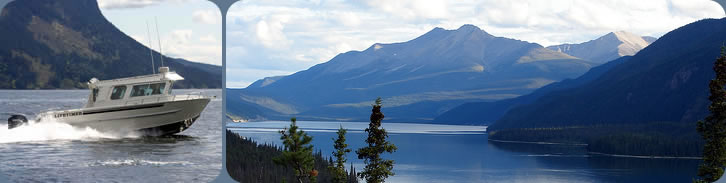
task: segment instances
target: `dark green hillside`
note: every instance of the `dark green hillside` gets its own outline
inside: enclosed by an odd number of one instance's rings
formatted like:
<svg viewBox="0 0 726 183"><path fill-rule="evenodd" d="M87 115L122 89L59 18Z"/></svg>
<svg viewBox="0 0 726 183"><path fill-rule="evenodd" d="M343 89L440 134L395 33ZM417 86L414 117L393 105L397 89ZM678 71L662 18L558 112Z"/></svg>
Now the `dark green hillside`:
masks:
<svg viewBox="0 0 726 183"><path fill-rule="evenodd" d="M148 48L126 35L105 19L101 13L96 1L92 0L22 0L8 3L0 15L0 53L0 89L42 89L65 88L84 88L84 83L93 77L101 79L109 79L147 74L152 73ZM165 65L184 76L185 80L174 85L179 88L221 88L221 67L190 62L186 60L164 57ZM158 53L155 53L158 65Z"/></svg>
<svg viewBox="0 0 726 183"><path fill-rule="evenodd" d="M501 119L491 126L492 129L557 127L577 125L612 124L634 124L656 122L671 122L692 124L708 115L708 82L715 75L711 69L713 62L720 52L720 48L726 40L726 19L708 19L692 23L672 31L662 37L648 47L642 50L628 61L617 66L591 82L573 89L549 93L530 105L516 107L504 115Z"/></svg>
<svg viewBox="0 0 726 183"><path fill-rule="evenodd" d="M701 156L703 141L695 130L696 121L703 119L708 113L708 83L714 76L712 69L714 60L719 56L720 48L726 41L726 19L706 19L689 24L670 32L625 62L611 69L590 82L581 86L566 90L550 92L530 104L515 107L488 128L490 139L505 140L575 142L588 144L589 151L617 154L677 156Z"/></svg>

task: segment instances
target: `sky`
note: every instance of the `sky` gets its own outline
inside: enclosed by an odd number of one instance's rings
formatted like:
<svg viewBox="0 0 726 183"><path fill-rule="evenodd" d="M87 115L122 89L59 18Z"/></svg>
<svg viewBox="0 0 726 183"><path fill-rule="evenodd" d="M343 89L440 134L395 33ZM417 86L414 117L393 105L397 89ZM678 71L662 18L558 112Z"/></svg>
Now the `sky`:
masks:
<svg viewBox="0 0 726 183"><path fill-rule="evenodd" d="M547 46L565 43L580 43L595 39L610 32L623 30L644 36L659 37L673 29L704 18L724 18L724 10L716 3L709 0L546 0L429 0L425 1L407 0L294 0L277 1L271 0L244 0L236 3L230 8L227 18L227 88L242 88L259 79L272 76L288 75L328 61L338 54L354 50L363 50L376 43L387 43L404 42L415 38L437 27L455 29L465 24L472 24L495 36L512 38ZM206 0L97 0L105 17L121 30L143 44L149 46L146 22L148 20L151 33L151 48L159 50L154 19L158 17L163 53L169 56L183 58L191 61L221 65L221 16L216 6Z"/></svg>
<svg viewBox="0 0 726 183"><path fill-rule="evenodd" d="M255 81L266 77L291 74L328 61L338 54L353 50L363 50L376 43L391 43L408 41L427 32L436 27L455 29L465 24L474 24L492 35L512 38L548 46L565 43L580 43L595 39L610 32L623 30L644 36L659 37L673 29L704 18L724 18L724 11L717 3L707 0L549 0L424 0L290 0L282 1L260 0L246 0L236 3L230 8L227 18L227 88L243 88Z"/></svg>
<svg viewBox="0 0 726 183"><path fill-rule="evenodd" d="M190 61L218 65L222 65L221 14L217 6L206 0L98 0L99 6L104 16L113 24L123 32L146 46L159 52L159 39L161 43L161 50L164 55L176 58L182 58ZM160 61L157 56L156 65ZM158 19L158 24L154 22Z"/></svg>

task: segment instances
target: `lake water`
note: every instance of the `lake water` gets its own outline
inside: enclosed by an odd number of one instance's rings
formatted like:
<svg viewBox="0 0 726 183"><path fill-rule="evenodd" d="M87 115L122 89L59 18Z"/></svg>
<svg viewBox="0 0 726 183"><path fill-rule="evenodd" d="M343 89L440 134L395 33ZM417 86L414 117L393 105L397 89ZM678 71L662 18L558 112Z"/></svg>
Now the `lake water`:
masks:
<svg viewBox="0 0 726 183"><path fill-rule="evenodd" d="M588 154L584 146L572 145L506 143L487 141L486 127L480 126L440 125L399 123L387 123L382 125L389 133L389 140L398 147L398 151L385 157L395 160L394 171L396 175L387 179L387 182L691 182L696 173L700 160L686 159L659 159L616 157ZM352 162L358 171L365 167L355 154L355 150L363 146L367 134L363 131L367 127L368 123L344 122L320 122L298 121L298 126L312 136L315 149L322 151L324 155L331 156L333 149L333 138L337 136L336 132L340 125L348 129L347 142L353 150L348 156L348 160ZM282 145L277 131L290 125L285 121L269 121L265 122L228 123L226 128L260 143L269 143Z"/></svg>
<svg viewBox="0 0 726 183"><path fill-rule="evenodd" d="M8 130L5 122L9 113L22 113L32 119L35 114L49 110L80 108L84 105L89 91L85 90L0 90L0 132L0 174L16 182L209 182L219 175L221 167L221 119L222 113L221 90L174 90L175 95L200 91L205 95L218 96L210 102L196 122L186 131L170 137L140 137L130 134L124 135L106 134L90 129L77 129L65 124L37 124Z"/></svg>

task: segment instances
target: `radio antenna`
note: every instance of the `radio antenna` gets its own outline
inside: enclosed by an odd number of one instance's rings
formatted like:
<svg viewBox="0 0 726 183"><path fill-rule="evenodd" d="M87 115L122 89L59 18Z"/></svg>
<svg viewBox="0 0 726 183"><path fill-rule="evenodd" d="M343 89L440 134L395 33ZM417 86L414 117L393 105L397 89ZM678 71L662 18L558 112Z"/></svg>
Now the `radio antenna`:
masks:
<svg viewBox="0 0 726 183"><path fill-rule="evenodd" d="M163 67L164 66L163 61L163 55L161 43L159 34L158 23L157 17L155 17L155 22L157 31L157 35L159 47L160 50L159 51L161 59L161 67Z"/></svg>
<svg viewBox="0 0 726 183"><path fill-rule="evenodd" d="M146 21L147 29L147 36L149 43L149 48L151 60L152 66L152 74L155 74L155 71L156 69L154 65L154 61L152 47L151 49L152 44L151 37L150 38L150 33L149 29L148 20Z"/></svg>

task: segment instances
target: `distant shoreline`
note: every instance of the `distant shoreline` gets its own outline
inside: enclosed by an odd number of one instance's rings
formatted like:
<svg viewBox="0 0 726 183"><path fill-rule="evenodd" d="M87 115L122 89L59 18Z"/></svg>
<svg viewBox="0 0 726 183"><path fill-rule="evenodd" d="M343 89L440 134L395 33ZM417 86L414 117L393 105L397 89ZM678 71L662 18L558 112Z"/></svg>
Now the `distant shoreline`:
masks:
<svg viewBox="0 0 726 183"><path fill-rule="evenodd" d="M616 154L612 154L597 152L588 151L587 153L589 154L605 156L616 157L630 158L651 159L690 159L697 160L704 159L701 157L694 157L686 156L682 157L674 156L659 156L637 155ZM589 144L567 143L544 142L517 141L497 140L492 139L488 139L489 141L507 143L533 144L546 145L559 145L582 146L586 146Z"/></svg>
<svg viewBox="0 0 726 183"><path fill-rule="evenodd" d="M587 146L588 144L569 143L565 143L547 142L540 142L522 141L511 141L503 140L487 139L490 141L508 143L514 143L531 144L550 145L562 145L581 146Z"/></svg>
<svg viewBox="0 0 726 183"><path fill-rule="evenodd" d="M634 155L627 155L615 154L611 154L595 152L588 152L588 154L592 154L605 156L618 157L632 158L651 159L692 159L697 160L704 159L701 157L687 157L667 156L654 156Z"/></svg>

